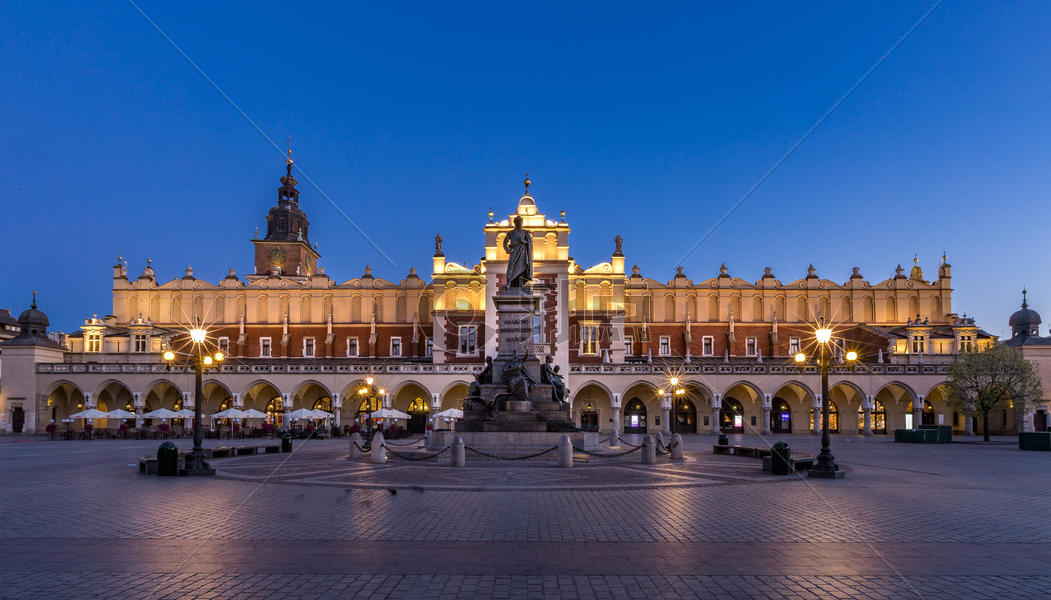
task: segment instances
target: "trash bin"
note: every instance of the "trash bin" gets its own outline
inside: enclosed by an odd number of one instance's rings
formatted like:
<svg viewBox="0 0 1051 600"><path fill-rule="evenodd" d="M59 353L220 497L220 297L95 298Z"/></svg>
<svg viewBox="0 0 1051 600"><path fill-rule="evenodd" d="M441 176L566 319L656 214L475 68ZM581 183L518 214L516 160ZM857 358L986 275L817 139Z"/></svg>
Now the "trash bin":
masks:
<svg viewBox="0 0 1051 600"><path fill-rule="evenodd" d="M290 432L287 431L283 433L281 440L281 452L286 453L292 452L292 437Z"/></svg>
<svg viewBox="0 0 1051 600"><path fill-rule="evenodd" d="M781 441L776 443L772 446L771 463L771 473L775 475L787 475L791 473L790 448L786 442Z"/></svg>
<svg viewBox="0 0 1051 600"><path fill-rule="evenodd" d="M720 434L718 437L718 444L721 445L728 445L728 436L725 434Z"/></svg>
<svg viewBox="0 0 1051 600"><path fill-rule="evenodd" d="M178 476L178 450L173 442L167 441L159 446L157 453L157 474L160 476Z"/></svg>

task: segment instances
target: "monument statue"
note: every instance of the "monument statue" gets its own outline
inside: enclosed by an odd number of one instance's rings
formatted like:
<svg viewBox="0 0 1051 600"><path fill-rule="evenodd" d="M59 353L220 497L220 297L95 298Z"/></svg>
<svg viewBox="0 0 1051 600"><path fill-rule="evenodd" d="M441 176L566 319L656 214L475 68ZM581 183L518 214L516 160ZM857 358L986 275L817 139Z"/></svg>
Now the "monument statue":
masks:
<svg viewBox="0 0 1051 600"><path fill-rule="evenodd" d="M524 288L527 282L532 281L533 259L532 235L523 228L523 220L521 216L515 216L514 221L515 228L503 239L503 248L508 255L508 261L506 275L506 289Z"/></svg>
<svg viewBox="0 0 1051 600"><path fill-rule="evenodd" d="M475 376L475 381L471 383L469 387L468 396L473 397L481 396L481 385L492 384L493 358L488 356L485 359L486 366L482 371Z"/></svg>
<svg viewBox="0 0 1051 600"><path fill-rule="evenodd" d="M533 384L537 383L529 373L518 354L516 353L504 368L503 377L508 386L508 392L511 396L519 398L522 400L528 400L530 393L530 389Z"/></svg>
<svg viewBox="0 0 1051 600"><path fill-rule="evenodd" d="M568 390L565 385L564 379L558 372L560 368L559 366L552 367L553 359L552 355L547 355L544 362L541 366L541 382L552 385L552 400L559 403L560 407L567 408L567 403Z"/></svg>

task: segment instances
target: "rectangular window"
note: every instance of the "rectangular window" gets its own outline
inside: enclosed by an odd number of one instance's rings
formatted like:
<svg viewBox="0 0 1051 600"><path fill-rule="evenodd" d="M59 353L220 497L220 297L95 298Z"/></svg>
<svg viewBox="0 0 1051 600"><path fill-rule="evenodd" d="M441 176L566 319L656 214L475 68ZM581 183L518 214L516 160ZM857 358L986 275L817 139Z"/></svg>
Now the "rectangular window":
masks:
<svg viewBox="0 0 1051 600"><path fill-rule="evenodd" d="M426 340L425 355L427 358L433 356L433 340L429 339Z"/></svg>
<svg viewBox="0 0 1051 600"><path fill-rule="evenodd" d="M590 355L594 355L598 354L598 327L595 325L582 325L581 330L582 334L581 343L581 354Z"/></svg>
<svg viewBox="0 0 1051 600"><path fill-rule="evenodd" d="M924 336L913 336L913 347L912 352L914 353L921 354L925 352Z"/></svg>
<svg viewBox="0 0 1051 600"><path fill-rule="evenodd" d="M303 341L303 357L315 357L315 338L311 337L306 337Z"/></svg>
<svg viewBox="0 0 1051 600"><path fill-rule="evenodd" d="M714 338L711 336L704 336L702 339L702 356L714 356Z"/></svg>
<svg viewBox="0 0 1051 600"><path fill-rule="evenodd" d="M271 357L271 337L264 337L260 339L260 357L266 358Z"/></svg>
<svg viewBox="0 0 1051 600"><path fill-rule="evenodd" d="M225 355L229 354L229 337L218 337L218 349Z"/></svg>
<svg viewBox="0 0 1051 600"><path fill-rule="evenodd" d="M102 335L99 333L93 333L85 335L85 352L101 352L102 340Z"/></svg>
<svg viewBox="0 0 1051 600"><path fill-rule="evenodd" d="M790 337L789 340L789 354L793 356L801 351L800 338L796 337Z"/></svg>
<svg viewBox="0 0 1051 600"><path fill-rule="evenodd" d="M347 337L347 357L355 357L359 356L358 341L357 337Z"/></svg>
<svg viewBox="0 0 1051 600"><path fill-rule="evenodd" d="M137 353L143 353L147 352L147 334L135 334L133 340L133 351Z"/></svg>
<svg viewBox="0 0 1051 600"><path fill-rule="evenodd" d="M746 356L757 356L757 338L753 337L747 337L746 340Z"/></svg>
<svg viewBox="0 0 1051 600"><path fill-rule="evenodd" d="M670 343L670 338L667 336L661 336L659 339L659 356L668 356L671 354Z"/></svg>
<svg viewBox="0 0 1051 600"><path fill-rule="evenodd" d="M972 337L969 335L960 335L960 350L964 352L969 352L973 350L972 341Z"/></svg>
<svg viewBox="0 0 1051 600"><path fill-rule="evenodd" d="M624 350L626 355L631 355L633 352L632 346L633 342L633 338L630 336L626 336L625 341Z"/></svg>
<svg viewBox="0 0 1051 600"><path fill-rule="evenodd" d="M390 357L399 357L402 355L401 350L402 350L401 341L401 337L392 337L390 341Z"/></svg>
<svg viewBox="0 0 1051 600"><path fill-rule="evenodd" d="M473 355L477 354L477 331L476 326L461 326L459 330L459 355Z"/></svg>

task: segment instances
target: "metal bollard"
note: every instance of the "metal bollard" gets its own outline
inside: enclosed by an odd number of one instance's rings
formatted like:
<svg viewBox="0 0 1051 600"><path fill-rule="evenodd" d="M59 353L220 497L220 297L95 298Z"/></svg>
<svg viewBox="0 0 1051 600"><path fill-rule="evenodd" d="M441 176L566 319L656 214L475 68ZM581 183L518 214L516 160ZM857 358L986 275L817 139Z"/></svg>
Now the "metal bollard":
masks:
<svg viewBox="0 0 1051 600"><path fill-rule="evenodd" d="M178 460L179 456L177 448L173 442L167 441L161 444L157 452L157 474L160 476L176 476L179 474L178 465Z"/></svg>
<svg viewBox="0 0 1051 600"><path fill-rule="evenodd" d="M452 467L465 467L465 444L461 436L458 435L454 437L451 448L452 456Z"/></svg>
<svg viewBox="0 0 1051 600"><path fill-rule="evenodd" d="M573 447L569 435L564 435L559 439L557 452L558 458L558 467L563 468L573 468Z"/></svg>
<svg viewBox="0 0 1051 600"><path fill-rule="evenodd" d="M643 440L641 453L642 457L641 460L642 464L652 465L656 464L656 447L653 435L646 435Z"/></svg>
<svg viewBox="0 0 1051 600"><path fill-rule="evenodd" d="M680 434L677 433L673 435L671 445L671 460L684 460L683 438Z"/></svg>
<svg viewBox="0 0 1051 600"><path fill-rule="evenodd" d="M384 438L382 433L378 432L374 436L371 443L371 462L374 464L385 464L386 460L386 449L384 446Z"/></svg>
<svg viewBox="0 0 1051 600"><path fill-rule="evenodd" d="M620 446L620 440L619 433L615 428L610 435L609 444L609 448L616 448Z"/></svg>
<svg viewBox="0 0 1051 600"><path fill-rule="evenodd" d="M351 435L350 441L349 458L352 459L358 459L362 457L364 453L360 449L362 441L360 433L356 432Z"/></svg>

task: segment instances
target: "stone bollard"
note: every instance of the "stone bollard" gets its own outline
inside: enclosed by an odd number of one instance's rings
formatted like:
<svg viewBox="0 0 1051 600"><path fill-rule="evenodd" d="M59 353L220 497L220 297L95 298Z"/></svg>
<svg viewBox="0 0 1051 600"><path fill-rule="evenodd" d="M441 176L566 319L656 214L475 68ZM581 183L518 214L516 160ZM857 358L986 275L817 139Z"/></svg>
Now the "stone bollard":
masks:
<svg viewBox="0 0 1051 600"><path fill-rule="evenodd" d="M451 447L452 459L452 467L465 467L465 444L461 436L458 435L454 437Z"/></svg>
<svg viewBox="0 0 1051 600"><path fill-rule="evenodd" d="M371 443L371 462L374 464L384 464L386 461L386 449L384 446L384 438L382 433L376 433Z"/></svg>
<svg viewBox="0 0 1051 600"><path fill-rule="evenodd" d="M361 449L362 439L360 433L356 432L351 435L350 442L350 447L349 449L350 453L349 457L352 459L358 459L362 457L363 453Z"/></svg>
<svg viewBox="0 0 1051 600"><path fill-rule="evenodd" d="M677 433L673 435L671 445L671 454L670 456L672 460L684 460L683 438L680 434Z"/></svg>
<svg viewBox="0 0 1051 600"><path fill-rule="evenodd" d="M573 447L569 435L564 435L559 439L557 452L558 460L558 467L563 468L573 468Z"/></svg>
<svg viewBox="0 0 1051 600"><path fill-rule="evenodd" d="M426 449L433 449L433 432L430 428L425 431L424 441Z"/></svg>
<svg viewBox="0 0 1051 600"><path fill-rule="evenodd" d="M662 447L666 448L669 446L665 440L664 436L662 432L655 433L655 447Z"/></svg>
<svg viewBox="0 0 1051 600"><path fill-rule="evenodd" d="M609 444L609 448L616 448L620 446L620 442L619 433L615 428L610 435Z"/></svg>
<svg viewBox="0 0 1051 600"><path fill-rule="evenodd" d="M656 448L654 439L652 435L646 435L643 440L641 452L642 458L641 460L642 464L652 465L656 464Z"/></svg>

